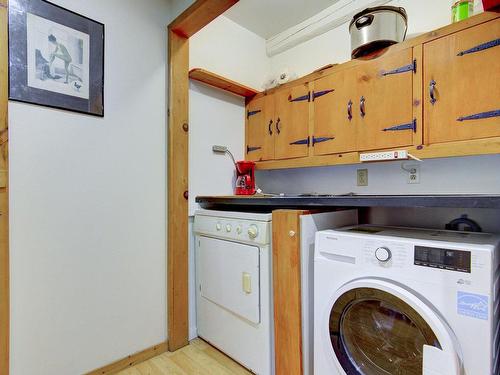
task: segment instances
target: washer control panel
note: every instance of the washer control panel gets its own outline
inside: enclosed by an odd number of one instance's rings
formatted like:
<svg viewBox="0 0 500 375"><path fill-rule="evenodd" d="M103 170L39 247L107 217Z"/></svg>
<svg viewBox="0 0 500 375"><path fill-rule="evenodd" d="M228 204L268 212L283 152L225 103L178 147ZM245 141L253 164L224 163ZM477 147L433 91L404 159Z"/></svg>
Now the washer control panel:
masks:
<svg viewBox="0 0 500 375"><path fill-rule="evenodd" d="M411 261L412 247L407 244L389 241L365 241L363 252L364 258L364 262L378 267L389 268L400 268L408 266Z"/></svg>

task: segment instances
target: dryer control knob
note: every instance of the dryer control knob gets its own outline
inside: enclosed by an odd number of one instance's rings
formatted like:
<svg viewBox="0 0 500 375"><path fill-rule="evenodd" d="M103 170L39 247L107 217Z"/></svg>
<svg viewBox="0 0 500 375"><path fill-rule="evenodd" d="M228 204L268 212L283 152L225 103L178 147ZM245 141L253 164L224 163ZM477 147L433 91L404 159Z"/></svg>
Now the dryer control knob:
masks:
<svg viewBox="0 0 500 375"><path fill-rule="evenodd" d="M386 262L390 260L392 256L391 252L388 248L384 247L380 247L375 250L375 256L379 262Z"/></svg>
<svg viewBox="0 0 500 375"><path fill-rule="evenodd" d="M248 229L248 234L251 239L255 239L258 235L259 231L258 232L258 227L255 225L251 225Z"/></svg>
<svg viewBox="0 0 500 375"><path fill-rule="evenodd" d="M227 224L226 227L226 232L229 232L227 233L231 232L232 228L233 227L229 224Z"/></svg>
<svg viewBox="0 0 500 375"><path fill-rule="evenodd" d="M217 223L216 226L216 230L219 231L222 229L222 224L221 223Z"/></svg>

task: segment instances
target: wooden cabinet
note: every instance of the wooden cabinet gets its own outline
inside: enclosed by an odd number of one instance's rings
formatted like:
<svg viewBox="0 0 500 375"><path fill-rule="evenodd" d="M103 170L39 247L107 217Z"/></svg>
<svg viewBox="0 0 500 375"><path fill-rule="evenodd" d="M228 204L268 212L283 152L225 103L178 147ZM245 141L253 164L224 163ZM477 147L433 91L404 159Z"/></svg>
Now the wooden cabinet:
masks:
<svg viewBox="0 0 500 375"><path fill-rule="evenodd" d="M357 97L357 90L354 69L348 69L328 75L313 82L313 87L312 96L314 112L314 123L312 141L312 149L313 155L322 155L354 151L357 151L357 125L354 116L354 102Z"/></svg>
<svg viewBox="0 0 500 375"><path fill-rule="evenodd" d="M308 135L309 117L309 101L310 93L308 84L304 84L285 89L254 99L247 104L246 137L246 160L259 161L304 157L308 155L309 139Z"/></svg>
<svg viewBox="0 0 500 375"><path fill-rule="evenodd" d="M500 136L500 21L496 19L424 44L424 117L425 127L424 134L426 143L431 144L445 142L476 139Z"/></svg>
<svg viewBox="0 0 500 375"><path fill-rule="evenodd" d="M389 56L362 62L355 67L335 72L314 82L312 97L314 104L314 127L312 141L314 155L393 148L414 145L414 136L417 124L413 116L413 77L416 73L416 64L413 57L412 47Z"/></svg>
<svg viewBox="0 0 500 375"><path fill-rule="evenodd" d="M277 91L274 95L275 103L275 159L283 159L303 157L308 155L309 151L309 112L310 92L308 84L301 84Z"/></svg>
<svg viewBox="0 0 500 375"><path fill-rule="evenodd" d="M274 96L269 95L254 99L247 105L246 120L246 160L255 161L274 160L274 110Z"/></svg>
<svg viewBox="0 0 500 375"><path fill-rule="evenodd" d="M357 81L356 85L359 96L356 100L355 114L358 131L358 138L357 149L361 151L400 147L413 145L416 126L421 125L414 122L413 111L413 78L416 73L416 68L411 47L396 53L360 64L355 68Z"/></svg>
<svg viewBox="0 0 500 375"><path fill-rule="evenodd" d="M360 163L360 153L404 149L416 157L427 158L500 153L500 30L500 15L496 13L485 13L390 47L371 60L354 60L338 66L329 67L256 97L248 106L249 113L260 107L262 111L247 120L248 159L263 161L258 167L270 169Z"/></svg>

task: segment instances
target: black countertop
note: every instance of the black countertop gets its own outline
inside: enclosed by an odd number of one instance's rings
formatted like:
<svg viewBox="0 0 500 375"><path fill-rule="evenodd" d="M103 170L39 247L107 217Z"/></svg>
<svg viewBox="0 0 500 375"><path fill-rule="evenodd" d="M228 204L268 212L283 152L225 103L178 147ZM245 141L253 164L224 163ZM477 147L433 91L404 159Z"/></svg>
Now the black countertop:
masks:
<svg viewBox="0 0 500 375"><path fill-rule="evenodd" d="M425 207L448 208L481 208L500 209L500 195L358 195L350 194L348 195L276 196L197 196L196 200L203 208L212 209L282 209L323 208L346 207Z"/></svg>

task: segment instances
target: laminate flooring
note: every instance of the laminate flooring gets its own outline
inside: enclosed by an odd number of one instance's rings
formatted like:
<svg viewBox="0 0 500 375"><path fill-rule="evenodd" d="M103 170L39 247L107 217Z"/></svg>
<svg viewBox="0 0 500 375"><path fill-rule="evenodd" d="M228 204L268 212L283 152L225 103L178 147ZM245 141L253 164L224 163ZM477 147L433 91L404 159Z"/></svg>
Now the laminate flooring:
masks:
<svg viewBox="0 0 500 375"><path fill-rule="evenodd" d="M118 373L120 375L249 375L253 374L227 356L204 341L200 339L195 339L187 346L173 353L167 352L150 359Z"/></svg>

